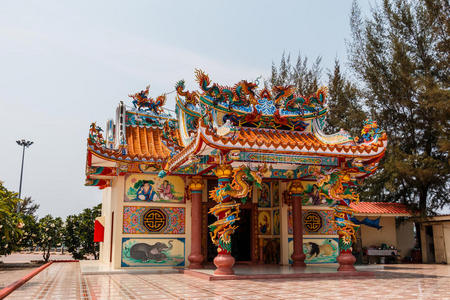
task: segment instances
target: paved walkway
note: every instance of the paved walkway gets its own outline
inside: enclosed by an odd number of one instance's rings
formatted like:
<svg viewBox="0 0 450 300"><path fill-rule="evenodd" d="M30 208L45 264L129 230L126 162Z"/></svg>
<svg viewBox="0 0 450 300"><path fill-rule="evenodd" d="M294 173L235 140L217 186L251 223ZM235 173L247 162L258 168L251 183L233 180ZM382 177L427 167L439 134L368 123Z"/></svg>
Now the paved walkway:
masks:
<svg viewBox="0 0 450 300"><path fill-rule="evenodd" d="M25 276L33 271L36 268L4 268L2 269L0 265L0 289L1 289L9 285Z"/></svg>
<svg viewBox="0 0 450 300"><path fill-rule="evenodd" d="M352 279L284 279L266 280L208 281L181 274L128 274L124 273L105 275L81 275L78 263L54 263L10 295L7 299L61 299L65 300L78 299L106 299L110 300L123 299L274 299L393 299L450 299L450 266L436 265L395 265L383 271L376 271L376 277L369 279L360 278Z"/></svg>

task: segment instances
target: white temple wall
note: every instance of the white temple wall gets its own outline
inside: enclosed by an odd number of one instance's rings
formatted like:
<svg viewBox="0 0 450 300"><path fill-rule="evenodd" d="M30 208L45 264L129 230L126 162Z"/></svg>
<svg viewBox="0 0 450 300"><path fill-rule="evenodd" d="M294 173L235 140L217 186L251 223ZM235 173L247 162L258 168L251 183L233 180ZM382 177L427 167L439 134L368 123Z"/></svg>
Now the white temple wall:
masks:
<svg viewBox="0 0 450 300"><path fill-rule="evenodd" d="M102 208L101 215L105 217L104 232L104 241L99 243L99 261L105 263L109 263L110 259L109 252L111 245L111 213L112 209L111 196L111 187L108 187L102 190Z"/></svg>

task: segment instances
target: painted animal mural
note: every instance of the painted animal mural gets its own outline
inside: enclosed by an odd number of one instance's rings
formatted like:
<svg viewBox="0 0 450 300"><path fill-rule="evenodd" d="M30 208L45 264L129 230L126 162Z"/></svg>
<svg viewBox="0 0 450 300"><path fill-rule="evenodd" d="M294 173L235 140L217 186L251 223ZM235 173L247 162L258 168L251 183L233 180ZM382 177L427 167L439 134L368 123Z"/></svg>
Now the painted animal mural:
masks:
<svg viewBox="0 0 450 300"><path fill-rule="evenodd" d="M173 241L169 240L167 244L158 242L152 245L145 243L139 243L135 244L131 247L129 257L143 262L147 262L152 260L158 262L166 260L167 258L166 252L170 251L173 246Z"/></svg>
<svg viewBox="0 0 450 300"><path fill-rule="evenodd" d="M164 266L173 267L183 267L185 264L185 238L162 238L122 237L122 244L121 267L160 267Z"/></svg>
<svg viewBox="0 0 450 300"><path fill-rule="evenodd" d="M330 256L333 254L334 250L331 244L329 243L325 243L320 245L316 243L312 242L308 242L303 245L303 247L307 249L307 253L308 258L318 257L320 255L326 256Z"/></svg>
<svg viewBox="0 0 450 300"><path fill-rule="evenodd" d="M310 263L332 263L336 262L336 259L339 253L338 244L338 240L333 238L329 238L325 239L321 238L306 238L303 247L303 251L306 256L305 262Z"/></svg>

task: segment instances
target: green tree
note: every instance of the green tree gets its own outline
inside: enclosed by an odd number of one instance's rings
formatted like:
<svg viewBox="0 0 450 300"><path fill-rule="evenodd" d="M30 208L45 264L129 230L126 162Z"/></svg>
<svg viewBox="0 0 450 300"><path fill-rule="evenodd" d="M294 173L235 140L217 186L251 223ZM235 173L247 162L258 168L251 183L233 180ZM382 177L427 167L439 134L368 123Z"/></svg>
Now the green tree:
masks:
<svg viewBox="0 0 450 300"><path fill-rule="evenodd" d="M75 259L83 259L86 255L93 254L94 259L98 259L99 251L98 243L94 243L94 226L95 218L101 215L101 203L91 209L84 209L80 214L68 216L66 220L65 233L64 241L69 251Z"/></svg>
<svg viewBox="0 0 450 300"><path fill-rule="evenodd" d="M31 197L26 197L23 199L19 199L21 200L17 203L16 210L19 214L26 215L35 215L40 206L40 205L34 202Z"/></svg>
<svg viewBox="0 0 450 300"><path fill-rule="evenodd" d="M21 215L21 217L23 222L23 226L22 229L23 233L21 238L19 241L18 245L20 249L22 249L26 248L31 249L35 248L38 244L39 240L39 225L36 216L27 214Z"/></svg>
<svg viewBox="0 0 450 300"><path fill-rule="evenodd" d="M390 201L400 201L417 207L422 217L449 203L449 179L450 173L448 153L450 147L449 124L450 107L449 103L450 95L449 83L450 61L449 57L450 51L450 8L447 0L423 0L419 1L397 0L383 0L382 5L374 8L370 17L363 19L355 1L353 6L351 16L352 39L349 44L349 57L353 71L361 83L361 88L371 115L388 134L388 147L384 161L379 172L370 181L365 196L373 200Z"/></svg>
<svg viewBox="0 0 450 300"><path fill-rule="evenodd" d="M309 66L307 57L303 57L299 52L295 65L291 61L290 53L286 56L283 52L280 63L278 67L272 62L272 68L270 80L265 84L270 87L284 85L293 85L295 88L295 93L301 95L308 96L317 91L320 86L322 73L321 62L321 57L317 57L313 64Z"/></svg>
<svg viewBox="0 0 450 300"><path fill-rule="evenodd" d="M79 231L80 225L80 221L78 215L69 215L66 219L65 223L64 238L64 244L67 248L67 251L72 254L73 259L84 259L84 252L81 246L81 240Z"/></svg>
<svg viewBox="0 0 450 300"><path fill-rule="evenodd" d="M17 213L21 219L23 223L22 232L23 232L22 236L18 242L17 246L21 249L26 248L32 248L36 247L39 237L39 232L38 219L35 214L38 208L39 208L39 204L35 203L30 197L25 197L24 199L20 199L17 204L15 209Z"/></svg>
<svg viewBox="0 0 450 300"><path fill-rule="evenodd" d="M10 191L3 186L2 182L0 182L0 237L1 235L0 244L0 255L6 255L18 249L17 245L23 233L21 229L23 226L22 220L19 216L16 211L17 203L19 202L19 198L17 197L17 193Z"/></svg>
<svg viewBox="0 0 450 300"><path fill-rule="evenodd" d="M44 261L48 262L50 255L51 249L60 246L62 241L63 235L63 220L59 217L54 218L50 215L46 215L46 216L39 220L38 224L39 228L39 232L38 245L42 248Z"/></svg>
<svg viewBox="0 0 450 300"><path fill-rule="evenodd" d="M340 64L336 59L335 63L334 70L328 74L328 103L329 111L327 116L328 126L325 128L328 133L334 133L342 129L346 130L353 136L359 136L363 122L366 118L366 114L363 110L362 105L361 95L355 84L348 80L341 70Z"/></svg>

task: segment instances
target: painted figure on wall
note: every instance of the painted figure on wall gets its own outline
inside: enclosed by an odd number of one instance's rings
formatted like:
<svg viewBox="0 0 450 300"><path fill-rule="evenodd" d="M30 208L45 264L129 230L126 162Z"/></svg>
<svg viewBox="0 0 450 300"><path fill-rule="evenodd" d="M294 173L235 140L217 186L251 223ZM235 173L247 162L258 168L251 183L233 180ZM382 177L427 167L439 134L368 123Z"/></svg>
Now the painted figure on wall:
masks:
<svg viewBox="0 0 450 300"><path fill-rule="evenodd" d="M263 240L263 260L265 264L278 264L280 261L280 243L279 239L265 238Z"/></svg>
<svg viewBox="0 0 450 300"><path fill-rule="evenodd" d="M152 202L176 202L178 203L183 202L184 196L184 181L181 177L175 176L168 176L164 179L160 178L155 175L134 174L127 177L125 183L125 202L137 201Z"/></svg>
<svg viewBox="0 0 450 300"><path fill-rule="evenodd" d="M280 218L279 209L277 209L273 211L273 235L279 235L280 233Z"/></svg>
<svg viewBox="0 0 450 300"><path fill-rule="evenodd" d="M169 182L168 180L164 180L162 184L160 186L158 190L159 194L161 199L171 201L176 199L174 194L173 191L173 187Z"/></svg>
<svg viewBox="0 0 450 300"><path fill-rule="evenodd" d="M269 183L266 182L261 184L260 198L258 200L258 207L269 207L271 206L270 195L270 183Z"/></svg>
<svg viewBox="0 0 450 300"><path fill-rule="evenodd" d="M270 234L271 232L271 220L270 211L260 211L258 217L258 226L260 234Z"/></svg>
<svg viewBox="0 0 450 300"><path fill-rule="evenodd" d="M314 184L310 193L308 193L309 199L309 200L312 204L313 205L318 205L322 204L321 198L320 191L317 185L315 184Z"/></svg>
<svg viewBox="0 0 450 300"><path fill-rule="evenodd" d="M279 183L278 181L274 181L272 185L273 194L272 198L273 202L273 207L278 207L279 205Z"/></svg>
<svg viewBox="0 0 450 300"><path fill-rule="evenodd" d="M148 181L141 181L137 182L134 186L135 189L137 189L136 195L137 199L135 200L144 201L153 201L154 198L156 194L153 190L153 186L154 182L150 180Z"/></svg>

